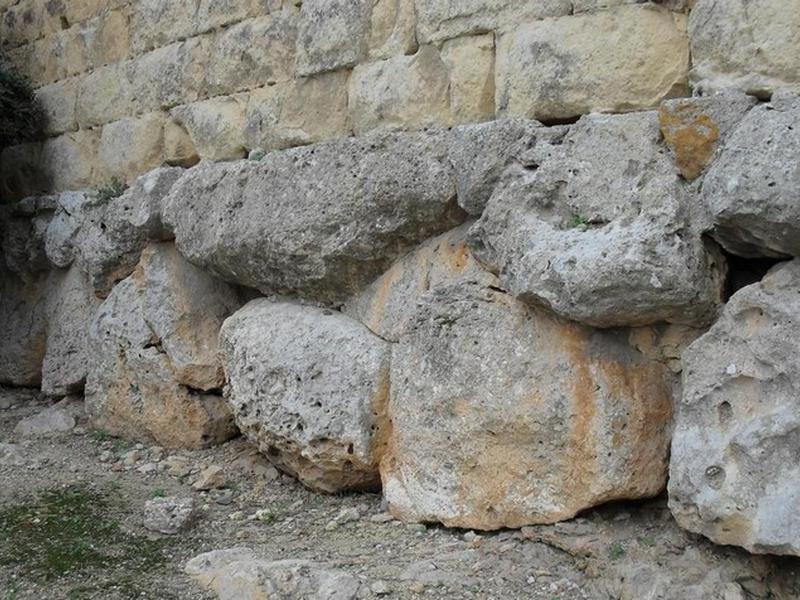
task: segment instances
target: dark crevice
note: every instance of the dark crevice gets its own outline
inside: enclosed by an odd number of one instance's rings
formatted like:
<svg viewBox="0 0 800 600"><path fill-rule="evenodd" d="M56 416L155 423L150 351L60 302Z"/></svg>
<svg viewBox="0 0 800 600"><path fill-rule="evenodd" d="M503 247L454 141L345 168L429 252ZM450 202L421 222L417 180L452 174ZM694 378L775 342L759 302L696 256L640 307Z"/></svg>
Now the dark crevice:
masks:
<svg viewBox="0 0 800 600"><path fill-rule="evenodd" d="M724 292L724 301L727 302L731 296L744 287L760 282L768 271L778 264L787 260L782 258L771 258L767 257L751 258L747 258L729 253L723 249L723 253L727 261L728 269Z"/></svg>
<svg viewBox="0 0 800 600"><path fill-rule="evenodd" d="M539 120L542 124L548 127L566 125L572 125L578 122L582 115L567 117L562 118L540 119Z"/></svg>

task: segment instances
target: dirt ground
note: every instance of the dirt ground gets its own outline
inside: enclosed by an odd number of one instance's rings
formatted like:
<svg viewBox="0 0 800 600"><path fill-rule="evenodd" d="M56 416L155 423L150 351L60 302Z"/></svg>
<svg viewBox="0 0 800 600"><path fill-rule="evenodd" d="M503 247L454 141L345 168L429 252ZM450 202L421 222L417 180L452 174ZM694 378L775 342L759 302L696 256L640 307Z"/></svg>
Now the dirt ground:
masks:
<svg viewBox="0 0 800 600"><path fill-rule="evenodd" d="M676 527L663 499L601 507L563 524L489 533L450 530L435 526L404 524L388 518L379 495L324 496L309 491L290 478L276 473L242 438L208 451L176 452L127 443L82 424L67 432L23 438L13 432L18 422L48 406L33 393L5 389L0 396L0 599L190 599L213 598L182 572L187 561L202 552L239 546L250 547L266 559L305 558L347 571L363 581L361 597L410 599L451 598L572 600L620 598L629 600L688 599L800 598L800 560L751 556L737 549L717 547ZM172 536L153 534L143 527L144 502L158 496L194 496L201 510L189 529ZM213 464L224 468L225 487L200 493L191 487L202 470Z"/></svg>

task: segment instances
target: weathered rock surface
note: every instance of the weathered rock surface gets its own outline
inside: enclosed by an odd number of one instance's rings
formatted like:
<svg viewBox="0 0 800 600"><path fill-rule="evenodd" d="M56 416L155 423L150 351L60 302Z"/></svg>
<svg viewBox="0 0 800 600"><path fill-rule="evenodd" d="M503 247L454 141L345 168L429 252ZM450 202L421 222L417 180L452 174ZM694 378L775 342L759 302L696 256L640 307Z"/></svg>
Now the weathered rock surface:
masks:
<svg viewBox="0 0 800 600"><path fill-rule="evenodd" d="M692 180L698 177L713 159L717 149L728 135L744 116L757 102L756 98L736 91L728 91L708 96L668 100L662 103L659 112L659 119L662 135L674 155L677 166L685 179Z"/></svg>
<svg viewBox="0 0 800 600"><path fill-rule="evenodd" d="M366 56L373 0L309 0L302 3L301 19L298 37L297 62L297 73L302 76L353 66Z"/></svg>
<svg viewBox="0 0 800 600"><path fill-rule="evenodd" d="M790 88L800 91L800 6L796 0L729 0L723 3L712 0L697 0L690 14L689 27L693 66L691 76L696 87L706 91L727 88L738 88L764 97L781 88Z"/></svg>
<svg viewBox="0 0 800 600"><path fill-rule="evenodd" d="M163 228L161 220L161 202L184 170L168 167L156 169L138 178L132 186L119 197L105 201L94 197L89 207L84 207L77 225L80 229L74 236L74 250L76 261L89 275L98 297L106 297L115 283L127 277L138 263L141 252L149 241L166 240L170 234Z"/></svg>
<svg viewBox="0 0 800 600"><path fill-rule="evenodd" d="M167 198L164 217L175 233L177 248L193 263L227 280L257 288L265 293L285 292L320 301L339 302L374 279L399 255L419 241L458 225L465 218L455 201L455 192L442 133L391 135L338 140L271 154L259 161L201 165L185 173Z"/></svg>
<svg viewBox="0 0 800 600"><path fill-rule="evenodd" d="M800 260L774 267L760 283L745 287L731 298L718 322L684 353L684 394L678 411L671 458L669 494L671 510L681 527L705 535L716 543L742 546L752 552L800 555L800 517L796 510L800 492L800 470L796 458L800 445L798 340L800 336Z"/></svg>
<svg viewBox="0 0 800 600"><path fill-rule="evenodd" d="M52 277L48 296L46 353L43 358L41 388L43 393L50 396L62 396L72 392L83 391L89 365L89 327L101 302L95 296L86 274L76 266L72 266L66 273L55 273Z"/></svg>
<svg viewBox="0 0 800 600"><path fill-rule="evenodd" d="M720 156L710 168L703 182L702 201L713 217L713 236L731 253L747 257L766 256L775 257L800 255L800 164L797 159L800 154L800 97L785 95L775 99L772 103L759 106L750 111L731 135L723 148Z"/></svg>
<svg viewBox="0 0 800 600"><path fill-rule="evenodd" d="M56 207L54 214L48 223L44 237L44 246L47 259L55 266L59 268L66 268L70 266L75 258L76 248L76 239L87 211L93 200L90 195L84 192L65 192L55 197Z"/></svg>
<svg viewBox="0 0 800 600"><path fill-rule="evenodd" d="M390 346L356 321L336 311L259 299L251 302L224 322L220 335L220 347L228 380L226 395L240 429L278 467L296 476L308 487L327 492L379 487L378 465L383 449L386 425L384 421L385 405L388 398Z"/></svg>
<svg viewBox="0 0 800 600"><path fill-rule="evenodd" d="M176 534L188 527L196 514L195 500L191 497L180 498L176 497L161 497L146 501L144 509L144 527L149 530L160 533L170 535Z"/></svg>
<svg viewBox="0 0 800 600"><path fill-rule="evenodd" d="M215 592L220 600L238 600L244 598L305 598L311 600L352 600L357 597L360 585L358 579L343 571L329 568L314 562L302 560L291 560L269 561L258 559L253 551L247 548L233 548L200 554L186 564L186 573L203 586Z"/></svg>
<svg viewBox="0 0 800 600"><path fill-rule="evenodd" d="M353 317L383 339L395 342L401 338L417 311L417 304L429 290L458 281L473 281L491 285L496 284L496 277L482 269L467 248L466 235L471 224L467 223L456 229L436 237L422 244L414 251L399 259L380 277L363 291L349 300L343 307L343 312Z"/></svg>
<svg viewBox="0 0 800 600"><path fill-rule="evenodd" d="M529 308L497 289L470 283L436 288L422 298L412 325L393 352L389 414L393 426L381 468L385 496L395 517L412 521L438 521L446 525L488 530L564 520L591 506L615 499L648 497L659 493L665 485L672 406L666 367L643 357L629 344L624 331L600 332L558 320L543 311Z"/></svg>
<svg viewBox="0 0 800 600"><path fill-rule="evenodd" d="M622 112L656 107L663 98L685 95L687 87L689 56L685 16L653 5L640 6L622 6L599 12L524 23L498 40L497 48L496 81L496 106L499 114L523 116L543 120L565 119L596 111Z"/></svg>
<svg viewBox="0 0 800 600"><path fill-rule="evenodd" d="M483 214L470 233L470 245L479 261L498 274L502 287L529 303L543 305L566 318L601 327L648 324L662 321L698 325L707 324L715 315L723 289L724 261L713 246L701 239L702 226L697 227L697 212L661 141L657 113L646 112L624 115L590 115L582 118L563 138L549 139L520 154L506 173Z"/></svg>
<svg viewBox="0 0 800 600"><path fill-rule="evenodd" d="M140 440L154 440L164 447L202 447L225 441L235 433L230 412L217 390L223 384L223 372L217 357L217 335L223 320L240 306L237 294L228 285L213 278L184 260L170 243L149 245L132 275L118 284L100 308L90 330L92 359L86 386L87 411L96 426L120 436Z"/></svg>

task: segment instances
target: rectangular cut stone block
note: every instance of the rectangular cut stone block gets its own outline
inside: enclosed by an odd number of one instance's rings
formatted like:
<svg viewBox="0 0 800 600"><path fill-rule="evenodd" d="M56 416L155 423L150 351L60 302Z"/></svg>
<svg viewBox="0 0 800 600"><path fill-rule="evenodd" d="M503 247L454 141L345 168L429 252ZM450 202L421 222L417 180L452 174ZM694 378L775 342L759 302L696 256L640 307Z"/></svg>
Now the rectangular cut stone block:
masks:
<svg viewBox="0 0 800 600"><path fill-rule="evenodd" d="M308 75L356 65L366 56L373 0L306 0L301 7L297 57L297 72L301 75Z"/></svg>
<svg viewBox="0 0 800 600"><path fill-rule="evenodd" d="M448 126L452 121L449 104L450 84L448 68L434 46L422 46L414 56L398 56L388 60L356 66L350 79L350 114L356 134L377 129L386 130L424 127L436 125Z"/></svg>
<svg viewBox="0 0 800 600"><path fill-rule="evenodd" d="M200 98L205 94L207 65L210 40L206 36L173 44L153 51L134 61L130 66L130 76L142 109L147 110L167 109L177 105L192 102Z"/></svg>
<svg viewBox="0 0 800 600"><path fill-rule="evenodd" d="M413 53L417 48L416 35L415 31L416 21L413 3L407 0L377 0L372 9L370 31L368 46L368 56L372 59L385 59L396 55Z"/></svg>
<svg viewBox="0 0 800 600"><path fill-rule="evenodd" d="M689 54L685 15L649 5L639 6L623 6L600 12L528 23L499 38L497 50L496 77L496 108L500 115L517 115L544 120L570 118L595 111L625 112L654 107L665 98L687 94Z"/></svg>
<svg viewBox="0 0 800 600"><path fill-rule="evenodd" d="M91 20L80 28L81 34L84 38L90 63L94 68L104 65L120 61L128 57L130 44L128 19L125 13L120 10L108 12Z"/></svg>
<svg viewBox="0 0 800 600"><path fill-rule="evenodd" d="M78 28L71 28L42 39L20 49L21 64L17 64L12 57L12 62L30 79L35 86L43 85L85 72L91 68L91 62L85 38Z"/></svg>
<svg viewBox="0 0 800 600"><path fill-rule="evenodd" d="M210 95L221 95L287 80L292 78L294 67L297 26L296 16L279 14L246 20L222 31L214 40L208 72L208 91Z"/></svg>
<svg viewBox="0 0 800 600"><path fill-rule="evenodd" d="M41 160L41 170L48 179L52 190L56 191L82 189L92 187L104 178L98 162L98 147L101 133L97 130L82 130L66 134L46 141L43 146Z"/></svg>
<svg viewBox="0 0 800 600"><path fill-rule="evenodd" d="M454 123L461 123L481 121L493 118L494 114L494 36L490 34L448 40L443 45L441 55L450 72L450 105Z"/></svg>
<svg viewBox="0 0 800 600"><path fill-rule="evenodd" d="M76 104L78 89L78 79L71 78L39 88L35 94L36 100L44 115L44 133L48 135L55 135L69 131L77 130Z"/></svg>
<svg viewBox="0 0 800 600"><path fill-rule="evenodd" d="M200 160L190 136L184 127L171 119L168 119L164 126L164 162L169 165L175 166L179 166L187 168L195 165Z"/></svg>
<svg viewBox="0 0 800 600"><path fill-rule="evenodd" d="M139 105L136 101L136 92L129 76L129 63L119 63L100 68L80 78L78 85L77 120L81 127L89 127L107 123L125 117L138 111Z"/></svg>
<svg viewBox="0 0 800 600"><path fill-rule="evenodd" d="M248 98L246 93L232 96L220 97L174 108L171 112L173 119L187 131L200 158L211 160L227 160L244 157L246 153L244 142L244 130L245 114Z"/></svg>
<svg viewBox="0 0 800 600"><path fill-rule="evenodd" d="M489 31L504 31L524 23L544 18L571 14L573 3L569 0L539 0L531 1L509 0L465 0L453 1L431 0L415 0L417 20L417 40L422 44L461 36L467 34L483 33Z"/></svg>
<svg viewBox="0 0 800 600"><path fill-rule="evenodd" d="M248 148L279 149L308 144L330 138L346 135L350 132L347 87L349 74L345 71L338 71L267 87L251 92L247 110L245 129L245 143Z"/></svg>
<svg viewBox="0 0 800 600"><path fill-rule="evenodd" d="M140 0L134 3L131 19L131 29L132 49L136 54L154 49L191 36L196 32L195 16L198 8L198 0Z"/></svg>
<svg viewBox="0 0 800 600"><path fill-rule="evenodd" d="M200 33L227 26L250 17L261 16L269 12L269 7L263 5L262 0L199 0L197 15L195 19L197 30Z"/></svg>
<svg viewBox="0 0 800 600"><path fill-rule="evenodd" d="M123 119L109 124L103 128L100 140L99 157L108 177L130 182L137 176L162 164L164 151L164 113L156 112L140 116Z"/></svg>

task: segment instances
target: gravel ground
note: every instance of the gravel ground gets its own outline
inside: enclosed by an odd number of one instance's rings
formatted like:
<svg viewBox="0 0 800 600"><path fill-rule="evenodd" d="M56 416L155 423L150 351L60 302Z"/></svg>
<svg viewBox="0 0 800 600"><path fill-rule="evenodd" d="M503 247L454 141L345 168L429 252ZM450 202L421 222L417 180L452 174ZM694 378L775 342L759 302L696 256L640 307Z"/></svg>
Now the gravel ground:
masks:
<svg viewBox="0 0 800 600"><path fill-rule="evenodd" d="M193 599L212 598L182 572L187 561L201 552L245 545L267 559L304 558L347 571L362 580L362 598L455 598L560 600L601 599L718 598L728 600L755 598L800 598L800 562L794 559L751 556L737 549L717 547L676 527L664 500L603 506L567 523L491 533L464 531L393 521L386 513L380 495L326 496L310 492L289 477L276 473L242 438L208 451L175 452L117 440L82 423L68 432L22 438L13 431L19 421L47 407L32 391L0 390L0 443L14 443L0 452L0 599ZM200 513L186 530L172 536L154 534L143 527L143 508L148 499L164 496L195 497ZM224 470L224 488L198 492L192 486L205 468L216 465Z"/></svg>

